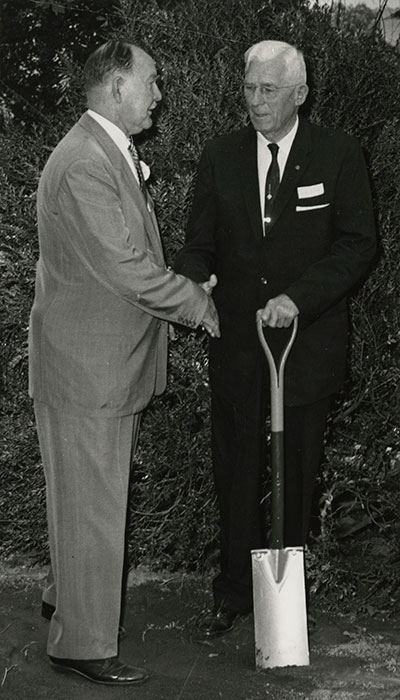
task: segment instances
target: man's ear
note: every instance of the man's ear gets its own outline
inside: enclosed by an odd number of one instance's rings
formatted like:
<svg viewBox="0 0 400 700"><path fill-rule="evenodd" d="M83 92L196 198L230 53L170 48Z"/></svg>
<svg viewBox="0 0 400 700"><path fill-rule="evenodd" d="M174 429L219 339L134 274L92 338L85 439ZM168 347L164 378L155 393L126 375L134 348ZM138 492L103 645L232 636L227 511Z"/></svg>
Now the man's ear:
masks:
<svg viewBox="0 0 400 700"><path fill-rule="evenodd" d="M309 90L308 86L305 84L303 85L299 85L296 89L296 93L295 102L298 106L302 105L305 101L307 97Z"/></svg>
<svg viewBox="0 0 400 700"><path fill-rule="evenodd" d="M122 101L122 91L124 80L122 76L120 75L116 75L112 80L112 86L111 84L112 94L113 96L115 101L119 103Z"/></svg>

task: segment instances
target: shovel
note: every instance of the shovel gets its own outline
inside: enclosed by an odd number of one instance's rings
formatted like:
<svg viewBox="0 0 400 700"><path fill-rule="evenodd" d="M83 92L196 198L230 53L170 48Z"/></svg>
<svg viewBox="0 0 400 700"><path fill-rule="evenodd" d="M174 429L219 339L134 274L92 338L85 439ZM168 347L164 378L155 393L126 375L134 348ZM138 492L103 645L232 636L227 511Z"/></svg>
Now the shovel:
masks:
<svg viewBox="0 0 400 700"><path fill-rule="evenodd" d="M284 548L284 415L283 407L284 387L284 367L297 333L297 318L294 319L291 336L283 351L277 366L264 335L261 318L257 320L258 335L268 361L270 373L271 413L271 464L272 486L272 523L270 549L251 550L252 563L256 667L261 669L288 666L309 666L309 655L303 547Z"/></svg>

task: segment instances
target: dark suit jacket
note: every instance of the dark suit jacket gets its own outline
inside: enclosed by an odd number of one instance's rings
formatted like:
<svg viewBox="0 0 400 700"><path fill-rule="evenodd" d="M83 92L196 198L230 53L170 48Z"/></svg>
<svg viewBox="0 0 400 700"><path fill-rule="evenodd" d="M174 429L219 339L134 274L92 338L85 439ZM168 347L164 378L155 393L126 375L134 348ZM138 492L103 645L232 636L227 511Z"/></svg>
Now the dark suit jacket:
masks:
<svg viewBox="0 0 400 700"><path fill-rule="evenodd" d="M299 127L293 143L275 202L271 227L264 238L259 199L256 133L252 126L207 142L200 160L192 210L188 225L186 242L175 263L175 269L197 281L205 281L213 271L218 275L218 285L214 291L214 299L220 316L221 338L210 342L210 379L214 388L234 400L241 400L247 396L264 359L257 336L255 321L256 310L278 294L286 293L299 307L299 333L287 364L285 384L286 404L301 405L315 401L339 390L344 380L348 326L346 296L365 275L375 252L375 234L370 192L364 159L358 141L339 131L320 128L300 119ZM267 330L272 346L280 346L285 331Z"/></svg>
<svg viewBox="0 0 400 700"><path fill-rule="evenodd" d="M40 253L37 269L35 299L31 314L29 341L30 373L30 394L37 401L76 412L116 416L138 413L147 405L153 395L164 391L166 379L167 349L167 321L176 322L195 328L200 322L208 302L207 295L198 285L166 268L154 208L148 208L131 169L119 149L104 129L89 114L84 114L53 151L41 176L37 197Z"/></svg>

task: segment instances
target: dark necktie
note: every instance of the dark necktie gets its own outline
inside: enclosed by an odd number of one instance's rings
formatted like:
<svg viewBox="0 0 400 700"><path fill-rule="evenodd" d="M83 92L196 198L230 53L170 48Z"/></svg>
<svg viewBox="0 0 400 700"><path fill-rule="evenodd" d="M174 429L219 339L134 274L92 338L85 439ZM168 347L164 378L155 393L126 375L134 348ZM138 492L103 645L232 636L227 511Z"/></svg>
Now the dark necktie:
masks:
<svg viewBox="0 0 400 700"><path fill-rule="evenodd" d="M264 214L264 234L265 236L272 222L272 211L275 198L279 187L280 179L280 172L277 157L279 146L275 143L269 143L268 147L271 153L272 159L267 173L265 187Z"/></svg>
<svg viewBox="0 0 400 700"><path fill-rule="evenodd" d="M140 163L139 155L132 137L130 137L130 143L128 149L130 153L134 163L138 177L140 188L146 200L147 200L147 190L143 174Z"/></svg>

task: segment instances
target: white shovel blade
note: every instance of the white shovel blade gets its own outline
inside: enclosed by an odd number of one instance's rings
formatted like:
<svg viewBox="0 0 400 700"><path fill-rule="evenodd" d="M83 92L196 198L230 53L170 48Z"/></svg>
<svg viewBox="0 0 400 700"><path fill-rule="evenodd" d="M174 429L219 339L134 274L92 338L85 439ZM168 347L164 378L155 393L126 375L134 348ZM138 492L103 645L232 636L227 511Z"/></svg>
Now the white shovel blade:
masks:
<svg viewBox="0 0 400 700"><path fill-rule="evenodd" d="M263 550L255 550L251 551L252 559L256 664L257 668L271 668L287 666L302 666L309 665L309 653L304 569L304 551L302 547L294 548Z"/></svg>

